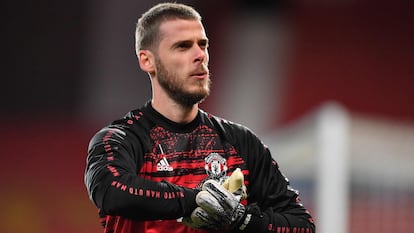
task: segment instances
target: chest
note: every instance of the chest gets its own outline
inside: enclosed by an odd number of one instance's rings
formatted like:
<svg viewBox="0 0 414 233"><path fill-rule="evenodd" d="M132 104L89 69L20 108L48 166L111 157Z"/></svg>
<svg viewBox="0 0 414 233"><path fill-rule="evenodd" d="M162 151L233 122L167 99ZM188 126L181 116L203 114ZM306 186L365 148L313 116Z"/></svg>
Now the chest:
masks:
<svg viewBox="0 0 414 233"><path fill-rule="evenodd" d="M161 127L155 127L150 132L150 146L144 156L144 163L140 170L139 175L152 180L159 181L164 180L179 185L192 188L199 186L205 179L215 179L219 181L226 179L229 172L242 165L243 161L239 153L233 145L222 138L212 129L205 126L199 126L193 131L186 133L181 133L173 132Z"/></svg>

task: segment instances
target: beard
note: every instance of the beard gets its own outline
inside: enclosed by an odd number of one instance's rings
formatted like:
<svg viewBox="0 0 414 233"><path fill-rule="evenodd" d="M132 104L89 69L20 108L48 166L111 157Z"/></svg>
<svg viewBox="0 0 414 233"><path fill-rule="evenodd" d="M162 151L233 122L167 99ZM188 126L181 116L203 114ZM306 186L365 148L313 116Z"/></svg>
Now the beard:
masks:
<svg viewBox="0 0 414 233"><path fill-rule="evenodd" d="M179 75L175 72L171 72L167 70L160 59L156 56L156 67L157 79L161 87L167 92L168 96L179 104L184 107L191 107L195 104L201 103L208 96L210 92L211 81L209 77L207 77L207 85L205 88L205 83L201 80L197 81L198 86L197 91L191 92L185 89L185 83L189 80L180 79Z"/></svg>

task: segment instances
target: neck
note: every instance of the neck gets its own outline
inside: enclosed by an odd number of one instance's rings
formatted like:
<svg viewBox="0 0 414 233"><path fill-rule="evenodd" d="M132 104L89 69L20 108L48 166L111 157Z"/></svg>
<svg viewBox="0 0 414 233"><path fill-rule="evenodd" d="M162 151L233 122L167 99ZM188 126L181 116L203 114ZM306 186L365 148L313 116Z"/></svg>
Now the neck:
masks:
<svg viewBox="0 0 414 233"><path fill-rule="evenodd" d="M171 100L167 101L160 101L156 99L153 98L151 102L153 108L161 114L168 119L177 123L181 123L183 124L188 123L195 119L197 115L198 111L198 104L194 104L194 105L190 107L186 106L183 106Z"/></svg>

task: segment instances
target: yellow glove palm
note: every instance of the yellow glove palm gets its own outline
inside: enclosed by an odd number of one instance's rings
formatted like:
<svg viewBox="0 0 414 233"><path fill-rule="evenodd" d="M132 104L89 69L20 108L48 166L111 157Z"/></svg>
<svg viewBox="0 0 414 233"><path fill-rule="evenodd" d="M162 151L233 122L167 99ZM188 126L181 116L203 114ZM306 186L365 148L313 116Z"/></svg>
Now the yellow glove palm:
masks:
<svg viewBox="0 0 414 233"><path fill-rule="evenodd" d="M222 185L222 186L231 193L232 193L237 195L239 193L236 193L241 191L241 193L239 195L241 195L241 200L246 199L247 197L247 192L246 187L244 184L244 176L240 169L241 168L237 168L232 174L229 178L228 177Z"/></svg>

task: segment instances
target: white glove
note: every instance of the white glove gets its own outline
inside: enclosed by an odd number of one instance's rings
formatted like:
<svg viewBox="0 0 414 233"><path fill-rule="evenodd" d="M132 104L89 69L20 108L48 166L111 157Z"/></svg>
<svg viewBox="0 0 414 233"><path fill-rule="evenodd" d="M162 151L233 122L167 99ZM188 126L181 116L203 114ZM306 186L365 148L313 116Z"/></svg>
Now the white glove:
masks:
<svg viewBox="0 0 414 233"><path fill-rule="evenodd" d="M244 205L240 204L241 200L247 197L243 174L241 173L240 169L236 169L230 177L224 182L223 186L214 180L209 180L204 183L202 187L202 191L199 192L196 197L196 202L199 206L194 210L189 218L184 218L183 223L193 228L210 229L233 229L242 224L246 216L246 209Z"/></svg>

